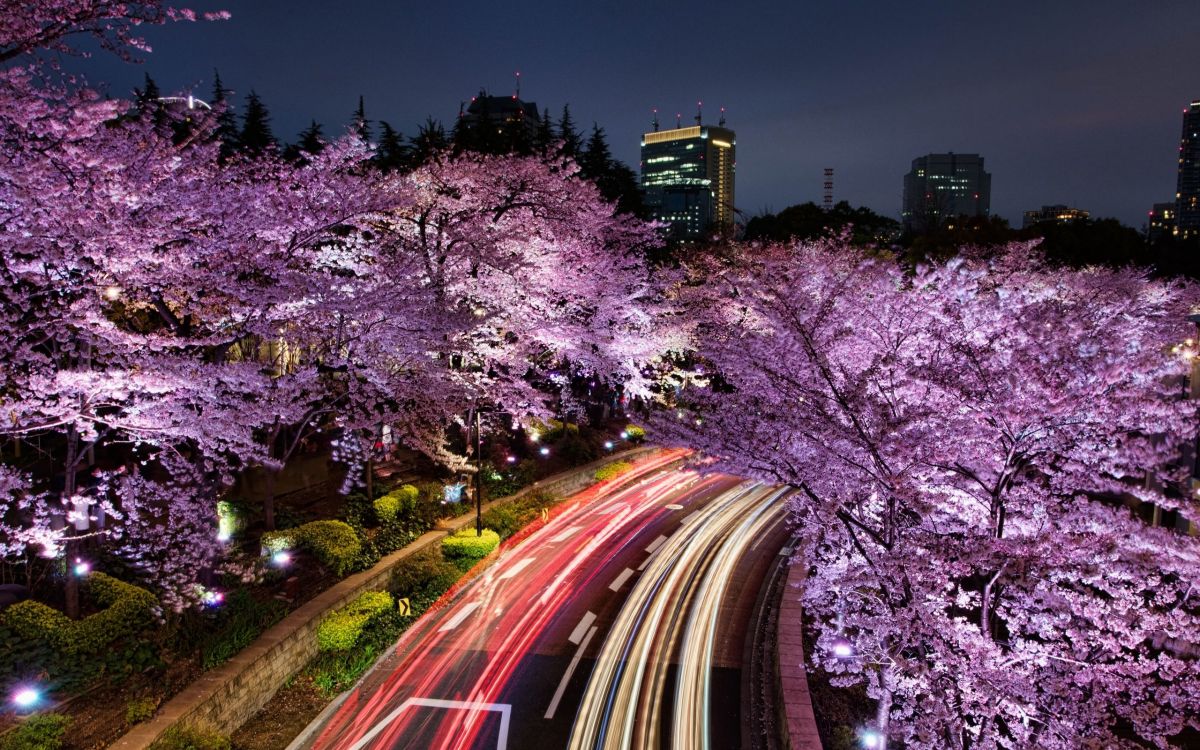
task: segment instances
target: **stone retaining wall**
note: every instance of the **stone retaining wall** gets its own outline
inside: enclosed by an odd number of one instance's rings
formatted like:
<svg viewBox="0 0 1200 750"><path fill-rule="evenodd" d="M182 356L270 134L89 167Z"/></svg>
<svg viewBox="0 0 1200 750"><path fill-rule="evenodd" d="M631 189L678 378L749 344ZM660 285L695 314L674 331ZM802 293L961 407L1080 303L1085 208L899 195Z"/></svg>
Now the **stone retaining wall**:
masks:
<svg viewBox="0 0 1200 750"><path fill-rule="evenodd" d="M438 530L428 532L409 545L384 557L371 569L347 577L295 610L223 665L204 673L173 698L150 720L135 727L110 747L120 750L144 750L170 727L179 724L203 724L229 735L258 712L287 680L301 670L317 653L316 628L327 613L347 604L363 592L385 590L394 567L411 556L439 543L447 534L474 524L475 514L471 512L441 524ZM598 468L614 461L636 459L657 449L642 446L609 456L582 467L536 482L515 495L486 503L483 509L510 502L531 492L544 490L563 496L574 494L595 483L594 473Z"/></svg>
<svg viewBox="0 0 1200 750"><path fill-rule="evenodd" d="M778 694L781 700L783 713L786 720L786 732L779 733L788 739L788 750L823 750L814 715L804 662L804 649L800 627L802 620L802 610L798 591L804 580L804 570L802 565L790 564L787 582L784 587L777 623L777 648L779 687Z"/></svg>

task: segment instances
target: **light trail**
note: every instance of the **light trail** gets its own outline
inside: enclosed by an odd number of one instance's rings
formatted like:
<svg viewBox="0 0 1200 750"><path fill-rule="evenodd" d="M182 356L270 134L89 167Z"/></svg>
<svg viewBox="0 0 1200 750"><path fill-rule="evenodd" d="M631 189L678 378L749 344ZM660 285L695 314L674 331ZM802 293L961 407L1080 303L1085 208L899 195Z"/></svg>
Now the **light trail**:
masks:
<svg viewBox="0 0 1200 750"><path fill-rule="evenodd" d="M720 609L736 566L747 550L783 516L782 497L788 490L747 483L731 490L686 518L683 527L660 546L628 598L602 646L577 715L569 746L571 750L613 750L631 748L657 748L664 745L662 707L669 690L672 655L678 654L677 680L674 688L669 747L702 750L710 746L710 698L712 662Z"/></svg>

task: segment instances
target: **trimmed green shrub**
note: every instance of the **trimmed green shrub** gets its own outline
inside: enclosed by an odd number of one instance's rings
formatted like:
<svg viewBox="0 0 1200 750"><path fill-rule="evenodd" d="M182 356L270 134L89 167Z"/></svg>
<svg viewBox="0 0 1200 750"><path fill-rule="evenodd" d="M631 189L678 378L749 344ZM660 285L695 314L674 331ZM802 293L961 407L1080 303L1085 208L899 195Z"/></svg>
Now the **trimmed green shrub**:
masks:
<svg viewBox="0 0 1200 750"><path fill-rule="evenodd" d="M454 585L462 575L462 571L455 565L441 558L435 549L410 558L393 569L389 586L389 590L398 598L409 598L414 618L419 615Z"/></svg>
<svg viewBox="0 0 1200 750"><path fill-rule="evenodd" d="M132 636L154 623L158 601L149 591L98 572L90 574L85 583L85 589L94 602L105 609L78 621L72 620L61 612L40 602L27 600L11 605L0 616L0 620L19 636L32 640L43 640L65 653L71 655L99 653L117 639Z"/></svg>
<svg viewBox="0 0 1200 750"><path fill-rule="evenodd" d="M352 526L342 521L322 520L307 523L294 529L264 533L261 538L262 547L268 554L301 546L311 551L321 564L328 568L337 576L343 576L352 569L362 547L359 537Z"/></svg>
<svg viewBox="0 0 1200 750"><path fill-rule="evenodd" d="M363 629L374 616L392 609L394 602L390 593L384 592L364 592L350 604L337 610L325 618L317 628L318 651L344 651L353 647Z"/></svg>
<svg viewBox="0 0 1200 750"><path fill-rule="evenodd" d="M394 521L399 517L411 515L415 512L420 493L416 486L406 484L379 498L374 501L374 508L381 525Z"/></svg>
<svg viewBox="0 0 1200 750"><path fill-rule="evenodd" d="M594 478L598 481L606 481L627 473L633 469L633 465L626 461L617 461L606 465L597 470L594 474Z"/></svg>
<svg viewBox="0 0 1200 750"><path fill-rule="evenodd" d="M498 547L500 539L496 531L484 528L481 535L477 535L475 528L466 528L445 538L442 543L443 553L446 557L451 558L478 560L485 557Z"/></svg>
<svg viewBox="0 0 1200 750"><path fill-rule="evenodd" d="M126 706L126 724L133 725L143 722L151 718L157 709L159 702L153 698L148 697L146 698L134 699L128 702Z"/></svg>
<svg viewBox="0 0 1200 750"><path fill-rule="evenodd" d="M261 537L260 542L262 548L266 554L274 554L285 550L294 549L297 545L299 526L298 528L278 531L272 531L263 533Z"/></svg>
<svg viewBox="0 0 1200 750"><path fill-rule="evenodd" d="M150 745L150 750L231 750L231 741L216 731L208 728L192 725L174 726L168 729L160 738Z"/></svg>
<svg viewBox="0 0 1200 750"><path fill-rule="evenodd" d="M646 436L646 430L642 427L634 424L630 424L624 429L628 440L632 443L638 444L644 441Z"/></svg>
<svg viewBox="0 0 1200 750"><path fill-rule="evenodd" d="M59 750L62 746L62 737L70 721L70 717L55 713L47 713L32 716L27 719L17 728L0 738L0 750Z"/></svg>

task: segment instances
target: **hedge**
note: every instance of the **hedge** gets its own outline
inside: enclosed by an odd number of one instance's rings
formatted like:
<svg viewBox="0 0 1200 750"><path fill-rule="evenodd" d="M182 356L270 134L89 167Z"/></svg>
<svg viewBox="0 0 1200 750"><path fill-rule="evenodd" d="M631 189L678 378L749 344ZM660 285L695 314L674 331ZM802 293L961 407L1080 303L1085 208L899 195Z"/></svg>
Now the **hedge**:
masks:
<svg viewBox="0 0 1200 750"><path fill-rule="evenodd" d="M618 461L606 465L597 470L594 474L594 478L598 481L606 481L627 473L633 469L633 464L626 461Z"/></svg>
<svg viewBox="0 0 1200 750"><path fill-rule="evenodd" d="M0 737L0 750L57 750L62 747L62 737L70 721L68 716L55 713L47 713L30 717L17 728Z"/></svg>
<svg viewBox="0 0 1200 750"><path fill-rule="evenodd" d="M333 520L323 520L308 523L293 529L276 532L267 532L262 535L261 542L264 549L272 553L295 547L303 547L312 552L322 564L339 577L350 571L361 549L361 543L355 529L345 522Z"/></svg>
<svg viewBox="0 0 1200 750"><path fill-rule="evenodd" d="M443 539L442 546L444 555L451 558L470 559L482 559L496 549L500 542L500 538L497 532L490 529L483 529L481 536L477 535L475 528L466 528Z"/></svg>
<svg viewBox="0 0 1200 750"><path fill-rule="evenodd" d="M189 725L181 726L176 725L170 728L158 739L150 745L150 750L230 750L231 744L230 740L216 731L208 728Z"/></svg>
<svg viewBox="0 0 1200 750"><path fill-rule="evenodd" d="M364 592L350 604L332 613L321 622L317 631L318 651L345 651L353 647L363 629L373 617L393 608L394 600L389 592Z"/></svg>
<svg viewBox="0 0 1200 750"><path fill-rule="evenodd" d="M414 512L420 493L417 487L406 484L376 499L373 503L377 518L382 525L395 520L401 513L410 514Z"/></svg>
<svg viewBox="0 0 1200 750"><path fill-rule="evenodd" d="M625 429L626 437L630 442L635 444L643 442L646 436L646 431L643 427L633 424L629 424Z"/></svg>
<svg viewBox="0 0 1200 750"><path fill-rule="evenodd" d="M0 616L0 620L19 636L35 641L45 641L51 646L69 655L98 654L116 640L133 635L150 626L154 621L159 602L149 591L98 572L89 575L85 583L85 589L94 602L105 609L78 621L70 619L60 611L34 600L27 600L11 605Z"/></svg>

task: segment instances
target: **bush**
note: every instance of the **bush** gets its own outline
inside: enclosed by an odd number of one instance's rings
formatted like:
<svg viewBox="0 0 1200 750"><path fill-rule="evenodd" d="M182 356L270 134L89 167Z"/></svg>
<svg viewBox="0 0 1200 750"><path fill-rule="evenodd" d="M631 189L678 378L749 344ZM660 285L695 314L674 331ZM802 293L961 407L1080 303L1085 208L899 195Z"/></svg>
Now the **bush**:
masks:
<svg viewBox="0 0 1200 750"><path fill-rule="evenodd" d="M413 616L418 616L423 612L455 584L463 574L458 567L440 557L434 550L410 558L393 569L389 589L398 598L409 598Z"/></svg>
<svg viewBox="0 0 1200 750"><path fill-rule="evenodd" d="M229 739L212 729L191 725L185 726L174 726L168 729L160 738L150 745L150 750L231 750L231 743Z"/></svg>
<svg viewBox="0 0 1200 750"><path fill-rule="evenodd" d="M625 429L625 431L627 438L631 443L638 444L642 443L645 439L646 435L646 431L643 427L633 424L629 424Z"/></svg>
<svg viewBox="0 0 1200 750"><path fill-rule="evenodd" d="M317 631L318 651L347 651L354 646L365 626L377 615L392 609L394 603L391 594L384 592L364 592L350 604L332 613L321 622Z"/></svg>
<svg viewBox="0 0 1200 750"><path fill-rule="evenodd" d="M206 632L200 644L201 663L204 669L210 669L223 663L246 647L264 631L281 620L288 612L287 604L274 599L259 602L246 590L240 589L232 592L216 613L217 623L215 628Z"/></svg>
<svg viewBox="0 0 1200 750"><path fill-rule="evenodd" d="M71 655L99 654L117 639L130 638L153 623L158 609L158 600L147 590L118 580L102 573L95 572L89 575L83 587L95 603L106 608L79 621L70 619L63 613L40 602L27 600L11 605L0 616L0 620L19 636L32 640L43 640L56 649Z"/></svg>
<svg viewBox="0 0 1200 750"><path fill-rule="evenodd" d="M606 465L597 470L594 474L594 478L598 481L607 481L627 473L633 469L633 465L626 461L617 461Z"/></svg>
<svg viewBox="0 0 1200 750"><path fill-rule="evenodd" d="M147 697L129 701L126 706L126 723L130 725L138 724L151 718L157 709L159 703L156 699Z"/></svg>
<svg viewBox="0 0 1200 750"><path fill-rule="evenodd" d="M406 518L415 515L420 493L416 486L406 484L379 498L374 501L374 508L380 523L384 524L395 521L399 518Z"/></svg>
<svg viewBox="0 0 1200 750"><path fill-rule="evenodd" d="M482 535L477 535L475 529L471 527L460 531L445 538L442 543L443 554L449 558L476 560L482 559L496 549L501 539L495 530L483 529Z"/></svg>
<svg viewBox="0 0 1200 750"><path fill-rule="evenodd" d="M0 738L0 750L57 750L62 747L62 737L70 721L69 717L55 712L31 716L18 727Z"/></svg>
<svg viewBox="0 0 1200 750"><path fill-rule="evenodd" d="M340 578L352 569L362 549L362 544L353 527L343 521L323 520L307 523L294 529L264 533L261 538L262 547L268 554L302 546L312 552L319 562Z"/></svg>

